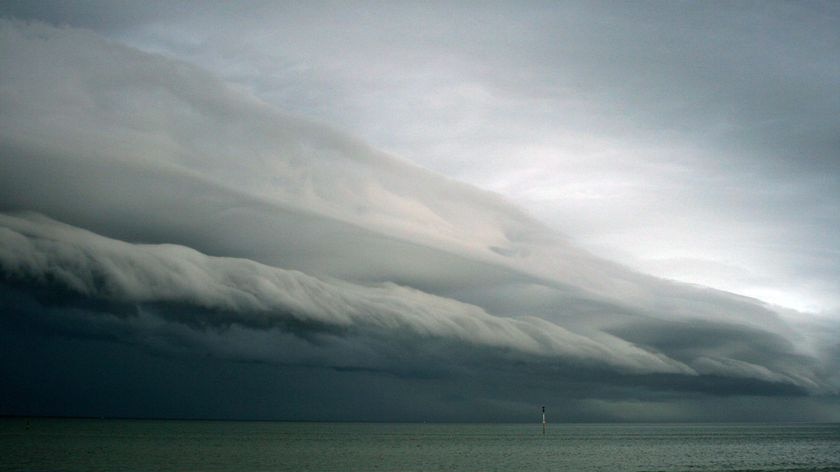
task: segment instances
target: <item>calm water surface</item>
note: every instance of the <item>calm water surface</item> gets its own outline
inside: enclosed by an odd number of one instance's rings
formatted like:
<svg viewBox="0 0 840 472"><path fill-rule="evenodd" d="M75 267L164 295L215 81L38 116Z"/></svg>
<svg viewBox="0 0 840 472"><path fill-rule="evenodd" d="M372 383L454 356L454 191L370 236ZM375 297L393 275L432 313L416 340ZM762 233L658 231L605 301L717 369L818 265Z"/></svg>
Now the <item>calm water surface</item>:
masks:
<svg viewBox="0 0 840 472"><path fill-rule="evenodd" d="M47 419L4 419L0 421L0 470L7 471L339 471L806 471L840 471L840 424L747 424L741 425L681 424L618 425L614 424L552 425L544 437L538 425L510 424L362 424L178 421Z"/></svg>

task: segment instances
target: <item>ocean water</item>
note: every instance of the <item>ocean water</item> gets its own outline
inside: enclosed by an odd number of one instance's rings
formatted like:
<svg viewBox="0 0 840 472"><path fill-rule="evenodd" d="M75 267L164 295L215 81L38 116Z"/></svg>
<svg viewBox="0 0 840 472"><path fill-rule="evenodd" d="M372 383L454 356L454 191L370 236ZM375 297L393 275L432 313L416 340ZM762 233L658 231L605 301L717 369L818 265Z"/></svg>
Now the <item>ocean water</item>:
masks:
<svg viewBox="0 0 840 472"><path fill-rule="evenodd" d="M546 435L542 435L540 424L407 424L106 420L64 419L1 419L0 424L0 470L7 471L375 471L683 471L840 471L840 424L550 424Z"/></svg>

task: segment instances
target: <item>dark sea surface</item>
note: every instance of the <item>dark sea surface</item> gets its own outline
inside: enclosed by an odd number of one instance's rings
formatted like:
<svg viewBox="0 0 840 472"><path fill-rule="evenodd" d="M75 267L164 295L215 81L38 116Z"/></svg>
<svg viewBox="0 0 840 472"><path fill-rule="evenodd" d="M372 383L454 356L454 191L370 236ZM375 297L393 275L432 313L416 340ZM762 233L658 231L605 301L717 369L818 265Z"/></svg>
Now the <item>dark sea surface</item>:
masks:
<svg viewBox="0 0 840 472"><path fill-rule="evenodd" d="M13 471L479 471L840 471L840 424L551 424L543 437L540 424L424 424L312 423L140 420L28 419L0 419L0 470Z"/></svg>

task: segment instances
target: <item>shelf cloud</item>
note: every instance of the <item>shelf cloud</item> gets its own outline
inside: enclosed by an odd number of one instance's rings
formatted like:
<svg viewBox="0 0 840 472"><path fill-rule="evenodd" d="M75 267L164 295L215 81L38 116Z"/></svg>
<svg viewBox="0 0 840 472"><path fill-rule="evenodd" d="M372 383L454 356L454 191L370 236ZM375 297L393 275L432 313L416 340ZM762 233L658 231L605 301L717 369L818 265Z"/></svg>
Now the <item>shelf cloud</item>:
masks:
<svg viewBox="0 0 840 472"><path fill-rule="evenodd" d="M5 359L0 368L15 384L1 404L5 414L89 414L307 418L303 412L325 401L313 378L337 393L376 387L389 397L377 413L374 399L340 400L344 413L333 413L337 419L462 418L455 408L474 398L484 418L516 419L534 398L549 398L574 419L614 419L621 402L669 405L670 419L701 419L705 406L719 402L721 414L734 410L736 398L753 398L761 408L743 410L749 419L772 414L780 399L803 405L801 419L816 419L838 403L838 323L826 318L804 319L787 310L732 293L652 277L590 253L499 196L420 168L334 129L292 116L198 67L115 43L89 31L14 20L0 20L0 273ZM224 395L252 398L283 396L273 407L261 400L214 410L202 383L191 385L178 372L241 366L229 376ZM85 407L83 382L107 392L129 390L158 399ZM149 381L157 375L195 396L194 407L180 407ZM270 370L277 378L245 393L230 382L254 384ZM42 392L55 378L70 407ZM635 419L663 418L643 405ZM55 349L77 345L66 359ZM112 379L103 384L92 381L104 372ZM102 362L124 362L128 370Z"/></svg>

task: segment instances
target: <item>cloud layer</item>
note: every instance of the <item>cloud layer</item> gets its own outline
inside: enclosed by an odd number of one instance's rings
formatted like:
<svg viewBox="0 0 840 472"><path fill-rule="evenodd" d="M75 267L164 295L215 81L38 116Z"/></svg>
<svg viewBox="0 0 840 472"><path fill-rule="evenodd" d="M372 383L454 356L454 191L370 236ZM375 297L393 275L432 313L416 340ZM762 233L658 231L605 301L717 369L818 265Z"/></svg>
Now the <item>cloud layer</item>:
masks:
<svg viewBox="0 0 840 472"><path fill-rule="evenodd" d="M246 10L223 2L205 2L197 9L185 1L126 6L101 1L69 6L57 1L42 9L13 4L5 8L13 14L91 28L121 42L198 64L285 110L339 127L423 166L505 195L599 254L625 262L645 272L749 295L803 311L837 311L839 252L831 231L840 224L834 203L840 196L837 164L840 105L834 92L840 85L836 50L840 45L840 11L832 3L739 5L724 3L690 6L654 2L637 5L529 1L527 7L497 3L452 5L308 2L305 6L259 1Z"/></svg>
<svg viewBox="0 0 840 472"><path fill-rule="evenodd" d="M185 360L208 354L217 362L268 363L287 373L302 368L319 370L339 391L358 381L383 382L394 392L414 386L418 396L444 408L457 390L497 403L518 404L536 395L573 399L593 415L610 415L585 401L627 398L661 401L746 396L834 399L838 388L835 323L795 322L784 312L750 298L651 278L587 253L499 197L418 168L328 128L294 118L195 67L109 42L90 32L3 20L0 24L0 207L0 256L7 332L52 333L112 352L130 348ZM38 383L4 363L26 385ZM8 348L9 359L28 354ZM428 400L436 388L447 395ZM283 383L285 393L303 392Z"/></svg>

